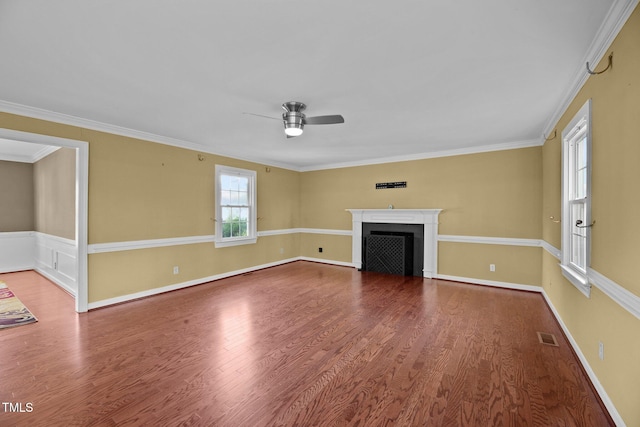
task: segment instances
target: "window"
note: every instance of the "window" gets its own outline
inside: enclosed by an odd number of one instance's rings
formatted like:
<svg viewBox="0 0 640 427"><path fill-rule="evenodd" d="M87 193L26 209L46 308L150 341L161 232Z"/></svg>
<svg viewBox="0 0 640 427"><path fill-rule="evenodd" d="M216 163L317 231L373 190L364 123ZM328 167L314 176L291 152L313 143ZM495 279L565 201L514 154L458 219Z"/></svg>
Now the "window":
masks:
<svg viewBox="0 0 640 427"><path fill-rule="evenodd" d="M563 156L562 217L562 255L561 266L564 276L589 298L590 292L590 286L587 275L590 262L591 212L591 108L590 99L580 110L562 133Z"/></svg>
<svg viewBox="0 0 640 427"><path fill-rule="evenodd" d="M245 244L255 243L257 239L256 216L256 172L248 170L216 165L216 218L215 241L216 247L221 247Z"/></svg>

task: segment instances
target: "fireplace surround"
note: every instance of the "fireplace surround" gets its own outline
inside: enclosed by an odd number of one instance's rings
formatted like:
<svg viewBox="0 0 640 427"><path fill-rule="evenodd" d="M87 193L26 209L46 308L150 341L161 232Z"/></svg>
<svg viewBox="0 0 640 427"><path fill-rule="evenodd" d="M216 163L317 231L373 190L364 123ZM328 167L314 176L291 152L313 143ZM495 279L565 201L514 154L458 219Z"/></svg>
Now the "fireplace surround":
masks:
<svg viewBox="0 0 640 427"><path fill-rule="evenodd" d="M435 277L437 273L437 267L438 217L442 209L347 209L352 215L352 262L356 268L362 269L363 243L363 224L373 223L382 224L423 224L423 267L422 276L429 278Z"/></svg>

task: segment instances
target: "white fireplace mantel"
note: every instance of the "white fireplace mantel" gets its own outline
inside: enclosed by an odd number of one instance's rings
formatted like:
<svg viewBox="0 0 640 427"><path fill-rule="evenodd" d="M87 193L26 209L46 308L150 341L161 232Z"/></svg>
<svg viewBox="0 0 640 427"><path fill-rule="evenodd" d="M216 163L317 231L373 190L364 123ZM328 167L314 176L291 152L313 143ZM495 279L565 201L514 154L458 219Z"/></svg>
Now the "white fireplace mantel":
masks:
<svg viewBox="0 0 640 427"><path fill-rule="evenodd" d="M358 269L362 269L362 223L389 223L412 224L424 224L424 263L423 276L429 278L435 277L437 273L438 216L442 209L346 209L351 213L353 218L352 241L352 262Z"/></svg>

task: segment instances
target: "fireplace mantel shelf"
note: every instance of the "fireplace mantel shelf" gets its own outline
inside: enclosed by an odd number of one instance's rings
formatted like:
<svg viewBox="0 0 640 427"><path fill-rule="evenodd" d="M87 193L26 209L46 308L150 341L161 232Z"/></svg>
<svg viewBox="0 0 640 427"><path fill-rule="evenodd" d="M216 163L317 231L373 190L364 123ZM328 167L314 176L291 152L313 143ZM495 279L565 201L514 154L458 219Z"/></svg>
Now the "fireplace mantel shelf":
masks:
<svg viewBox="0 0 640 427"><path fill-rule="evenodd" d="M438 217L442 209L346 209L351 213L353 218L352 241L352 262L358 269L362 269L362 223L387 223L410 224L424 224L424 263L423 276L430 278L435 277L437 273Z"/></svg>

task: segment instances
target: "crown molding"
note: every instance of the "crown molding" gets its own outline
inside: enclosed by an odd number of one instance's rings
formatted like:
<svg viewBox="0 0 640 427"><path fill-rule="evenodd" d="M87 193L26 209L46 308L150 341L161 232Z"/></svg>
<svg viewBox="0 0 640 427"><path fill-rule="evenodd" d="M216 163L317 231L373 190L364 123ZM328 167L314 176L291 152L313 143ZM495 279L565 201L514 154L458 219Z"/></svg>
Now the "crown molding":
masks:
<svg viewBox="0 0 640 427"><path fill-rule="evenodd" d="M553 131L555 126L590 76L586 69L586 63L594 64L598 64L606 54L614 40L638 4L640 0L615 0L597 33L575 74L572 85L568 89L563 97L563 101L559 104L548 120L543 133L548 136ZM544 145L545 139L542 135L540 145Z"/></svg>
<svg viewBox="0 0 640 427"><path fill-rule="evenodd" d="M174 138L128 128L47 110L15 103L3 100L0 100L0 112L3 112L72 126L138 139L191 150L204 153L264 164L269 166L282 168L297 171L295 166L284 163L275 162L270 160L245 157L240 157L234 154L223 153L223 151L213 150L200 144Z"/></svg>
<svg viewBox="0 0 640 427"><path fill-rule="evenodd" d="M527 140L462 148L421 153L397 156L369 159L359 161L325 164L314 166L301 167L298 171L303 172L361 166L418 160L474 154L496 151L500 151L538 146L542 146L541 141L537 140Z"/></svg>

